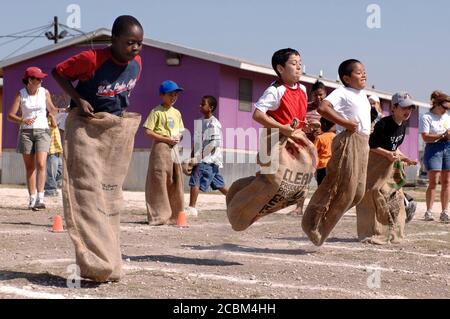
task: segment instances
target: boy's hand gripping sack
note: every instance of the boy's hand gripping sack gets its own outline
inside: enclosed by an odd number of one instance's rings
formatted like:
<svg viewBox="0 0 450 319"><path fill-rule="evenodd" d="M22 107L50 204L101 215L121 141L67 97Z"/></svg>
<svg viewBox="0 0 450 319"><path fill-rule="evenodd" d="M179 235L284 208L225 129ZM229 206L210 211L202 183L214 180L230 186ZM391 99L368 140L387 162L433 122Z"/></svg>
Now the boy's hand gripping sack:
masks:
<svg viewBox="0 0 450 319"><path fill-rule="evenodd" d="M300 129L295 130L289 138L279 135L277 130L264 129L258 154L258 163L261 167L261 171L254 176L240 179L232 184L226 197L228 218L233 229L237 231L243 231L260 218L294 204L301 200L306 196L309 184L315 173L317 161L317 153L313 144Z"/></svg>

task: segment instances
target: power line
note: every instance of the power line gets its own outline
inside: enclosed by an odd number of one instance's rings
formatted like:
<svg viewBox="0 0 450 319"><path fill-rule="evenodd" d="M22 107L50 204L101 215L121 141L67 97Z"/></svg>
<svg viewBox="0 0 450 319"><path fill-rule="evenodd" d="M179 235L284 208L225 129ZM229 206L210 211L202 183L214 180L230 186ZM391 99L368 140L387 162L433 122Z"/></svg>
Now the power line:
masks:
<svg viewBox="0 0 450 319"><path fill-rule="evenodd" d="M49 27L51 27L51 25L49 25L42 27L33 29L33 31L32 32L28 32L25 36L30 36L34 33L44 30L48 30ZM22 38L13 38L13 39L6 41L2 43L0 43L0 47L4 46L5 45L21 39ZM9 36L13 36L15 35L11 35Z"/></svg>
<svg viewBox="0 0 450 319"><path fill-rule="evenodd" d="M2 59L3 60L4 60L12 56L16 53L18 52L30 44L37 39L35 38L32 39L17 49L15 50L11 53ZM40 35L43 35L45 31L49 30L47 29L43 31L42 31Z"/></svg>
<svg viewBox="0 0 450 319"><path fill-rule="evenodd" d="M5 37L10 36L12 36L23 33L34 33L29 31L36 31L40 29L47 28L48 28L53 25L52 24L48 24L43 26L33 28L31 29L26 30L13 33L5 36ZM4 37L2 36L0 36L0 37Z"/></svg>

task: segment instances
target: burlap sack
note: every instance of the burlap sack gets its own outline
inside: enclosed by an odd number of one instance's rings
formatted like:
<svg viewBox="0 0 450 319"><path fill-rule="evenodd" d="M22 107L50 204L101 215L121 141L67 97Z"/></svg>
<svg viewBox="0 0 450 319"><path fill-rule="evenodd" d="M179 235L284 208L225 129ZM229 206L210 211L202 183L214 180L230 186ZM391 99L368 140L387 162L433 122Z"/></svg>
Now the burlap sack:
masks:
<svg viewBox="0 0 450 319"><path fill-rule="evenodd" d="M177 147L171 147L167 144L162 142L155 142L152 148L149 160L145 190L146 203L147 209L148 223L153 226L169 224L177 224L178 214L184 210L183 176L181 164L179 160Z"/></svg>
<svg viewBox="0 0 450 319"><path fill-rule="evenodd" d="M295 130L290 139L282 138L278 141L276 137L278 134L269 130L266 140L267 145L272 145L267 152L271 160L266 163L261 162L261 149L258 156L262 169L256 175L238 180L232 184L226 197L228 219L233 229L237 231L245 230L258 219L288 206L295 204L306 196L308 186L314 175L317 159L317 154L313 144L307 138L301 130ZM263 174L270 165L274 169L272 174Z"/></svg>
<svg viewBox="0 0 450 319"><path fill-rule="evenodd" d="M394 180L394 164L381 155L370 152L368 165L366 193L362 201L356 206L357 218L357 231L359 240L370 243L377 244L398 243L404 236L404 231L406 215L404 203L404 197L402 191L397 189Z"/></svg>
<svg viewBox="0 0 450 319"><path fill-rule="evenodd" d="M76 262L80 268L81 277L88 278L99 282L120 280L121 274L121 259L119 228L120 220L120 211L122 207L122 186L127 173L132 154L134 143L134 137L142 117L136 113L125 113L122 118L108 113L96 113L94 118L81 115L81 110L77 108L70 112L66 120L64 150L64 180L62 192L65 218L68 232L75 246Z"/></svg>
<svg viewBox="0 0 450 319"><path fill-rule="evenodd" d="M358 133L352 133L348 131L344 131L333 138L332 149L332 156L326 168L327 172L326 176L316 191L311 198L302 218L302 228L312 242L318 246L322 245L344 213L361 201L365 192L366 176L369 148L368 142L369 136Z"/></svg>

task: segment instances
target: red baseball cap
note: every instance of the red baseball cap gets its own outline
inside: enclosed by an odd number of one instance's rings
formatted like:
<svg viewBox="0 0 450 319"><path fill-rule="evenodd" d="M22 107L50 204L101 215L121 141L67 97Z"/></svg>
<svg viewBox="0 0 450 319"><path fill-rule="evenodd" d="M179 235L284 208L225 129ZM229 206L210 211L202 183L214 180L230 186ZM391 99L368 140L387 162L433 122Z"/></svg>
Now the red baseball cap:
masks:
<svg viewBox="0 0 450 319"><path fill-rule="evenodd" d="M24 76L24 78L27 78L32 77L42 79L48 76L47 74L43 73L41 69L37 67L30 67L26 69Z"/></svg>

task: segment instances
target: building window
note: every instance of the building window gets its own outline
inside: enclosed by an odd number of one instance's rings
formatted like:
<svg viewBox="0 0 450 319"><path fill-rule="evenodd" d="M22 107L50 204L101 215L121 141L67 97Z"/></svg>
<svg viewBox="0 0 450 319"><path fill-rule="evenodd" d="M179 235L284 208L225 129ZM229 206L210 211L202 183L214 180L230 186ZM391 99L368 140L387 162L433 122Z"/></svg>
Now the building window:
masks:
<svg viewBox="0 0 450 319"><path fill-rule="evenodd" d="M252 90L252 80L248 79L240 78L239 81L239 111L251 112L252 110Z"/></svg>

